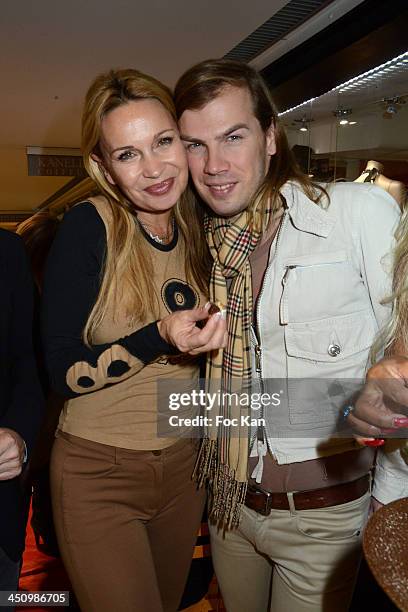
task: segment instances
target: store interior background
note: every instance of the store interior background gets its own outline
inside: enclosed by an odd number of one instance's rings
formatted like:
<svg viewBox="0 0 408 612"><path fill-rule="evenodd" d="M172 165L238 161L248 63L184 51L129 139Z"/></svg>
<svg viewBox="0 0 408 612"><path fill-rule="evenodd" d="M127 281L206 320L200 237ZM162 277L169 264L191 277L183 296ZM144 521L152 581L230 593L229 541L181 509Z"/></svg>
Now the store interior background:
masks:
<svg viewBox="0 0 408 612"><path fill-rule="evenodd" d="M408 57L407 53L408 3L404 0L392 0L384 10L384 2L379 0L257 0L250 11L245 0L211 0L200 5L179 0L170 3L154 0L148 6L126 0L114 3L109 0L76 0L63 4L48 0L26 3L23 8L16 2L4 0L0 30L3 51L0 59L3 81L3 95L0 100L0 225L12 230L22 221L39 210L49 209L58 214L91 193L94 187L84 173L80 158L80 122L82 101L88 85L95 75L112 67L136 67L159 78L171 86L187 67L207 57L229 57L245 60L261 71L270 85L289 137L305 170L320 180L355 180L369 160L381 161L386 177L408 184ZM345 90L338 86L370 70L372 77ZM379 73L378 67L402 55L397 68ZM350 123L339 125L344 118Z"/></svg>
<svg viewBox="0 0 408 612"><path fill-rule="evenodd" d="M199 3L182 0L150 0L149 4L128 0L73 0L63 3L52 0L18 3L13 0L2 0L0 21L2 92L0 99L0 227L14 231L19 224L40 210L49 210L61 216L70 206L93 192L94 186L84 172L80 155L80 124L82 100L91 81L96 75L113 67L135 67L173 86L181 73L191 65L209 57L228 57L245 61L261 71L270 86L290 142L304 170L318 180L355 180L364 169L368 160L381 162L385 176L408 186L408 0L356 0L255 0L249 5L246 0L211 0ZM23 568L23 588L66 587L66 580L57 562L44 556L38 558L31 533ZM216 589L212 599L193 608L197 611L223 609ZM196 550L196 559L206 558L208 537Z"/></svg>
<svg viewBox="0 0 408 612"><path fill-rule="evenodd" d="M365 169L367 161L375 160L383 166L383 174L408 186L408 53L403 53L395 58L341 84L329 92L283 113L281 117L284 123L291 147L295 151L302 168L316 179L323 181L340 180L355 181Z"/></svg>

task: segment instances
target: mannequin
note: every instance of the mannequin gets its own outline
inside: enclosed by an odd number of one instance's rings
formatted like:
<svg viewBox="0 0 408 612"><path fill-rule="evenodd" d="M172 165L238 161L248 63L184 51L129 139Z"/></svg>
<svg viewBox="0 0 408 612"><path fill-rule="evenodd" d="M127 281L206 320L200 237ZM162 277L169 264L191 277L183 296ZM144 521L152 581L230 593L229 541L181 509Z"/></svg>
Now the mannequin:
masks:
<svg viewBox="0 0 408 612"><path fill-rule="evenodd" d="M386 177L382 174L384 167L381 163L373 160L368 161L365 169L359 177L353 182L370 182L382 188L389 193L397 202L402 209L406 199L406 190L404 184L398 181L393 180Z"/></svg>

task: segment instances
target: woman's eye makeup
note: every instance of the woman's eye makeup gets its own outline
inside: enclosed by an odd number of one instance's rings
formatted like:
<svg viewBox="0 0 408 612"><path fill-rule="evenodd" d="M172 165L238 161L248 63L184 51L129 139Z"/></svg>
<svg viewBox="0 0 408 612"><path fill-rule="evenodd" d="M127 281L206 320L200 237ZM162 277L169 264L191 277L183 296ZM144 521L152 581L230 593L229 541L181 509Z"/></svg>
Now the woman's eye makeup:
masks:
<svg viewBox="0 0 408 612"><path fill-rule="evenodd" d="M134 157L134 152L130 150L125 150L118 155L117 159L120 161L126 161Z"/></svg>
<svg viewBox="0 0 408 612"><path fill-rule="evenodd" d="M118 151L116 155L116 159L121 162L130 160L136 158L138 153L137 150L127 149L122 151ZM172 144L174 140L174 136L164 136L159 138L156 143L156 147L168 147Z"/></svg>
<svg viewBox="0 0 408 612"><path fill-rule="evenodd" d="M173 143L174 137L172 136L167 136L159 139L158 144L160 146L167 146Z"/></svg>

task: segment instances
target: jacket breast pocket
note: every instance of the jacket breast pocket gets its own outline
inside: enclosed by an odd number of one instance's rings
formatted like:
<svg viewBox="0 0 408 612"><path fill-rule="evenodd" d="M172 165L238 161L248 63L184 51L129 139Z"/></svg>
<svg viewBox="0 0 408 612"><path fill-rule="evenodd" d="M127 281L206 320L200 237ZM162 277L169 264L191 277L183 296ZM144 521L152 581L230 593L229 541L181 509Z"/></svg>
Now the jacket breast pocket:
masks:
<svg viewBox="0 0 408 612"><path fill-rule="evenodd" d="M370 299L361 274L352 261L345 249L328 252L320 252L307 255L299 255L286 259L283 263L285 268L282 283L282 294L280 308L280 321L283 325L287 324L317 321L331 317L337 317L354 313L367 309L370 304Z"/></svg>

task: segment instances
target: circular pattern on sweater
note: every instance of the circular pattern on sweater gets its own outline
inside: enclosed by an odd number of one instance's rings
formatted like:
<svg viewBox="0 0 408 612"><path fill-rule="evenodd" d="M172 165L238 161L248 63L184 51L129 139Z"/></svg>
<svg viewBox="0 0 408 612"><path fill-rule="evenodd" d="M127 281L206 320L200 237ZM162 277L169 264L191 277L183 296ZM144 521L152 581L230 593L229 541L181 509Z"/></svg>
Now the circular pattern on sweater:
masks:
<svg viewBox="0 0 408 612"><path fill-rule="evenodd" d="M163 284L161 292L162 299L166 308L170 312L175 312L181 310L191 309L197 307L199 300L198 295L191 286L179 279L174 278L168 280Z"/></svg>

